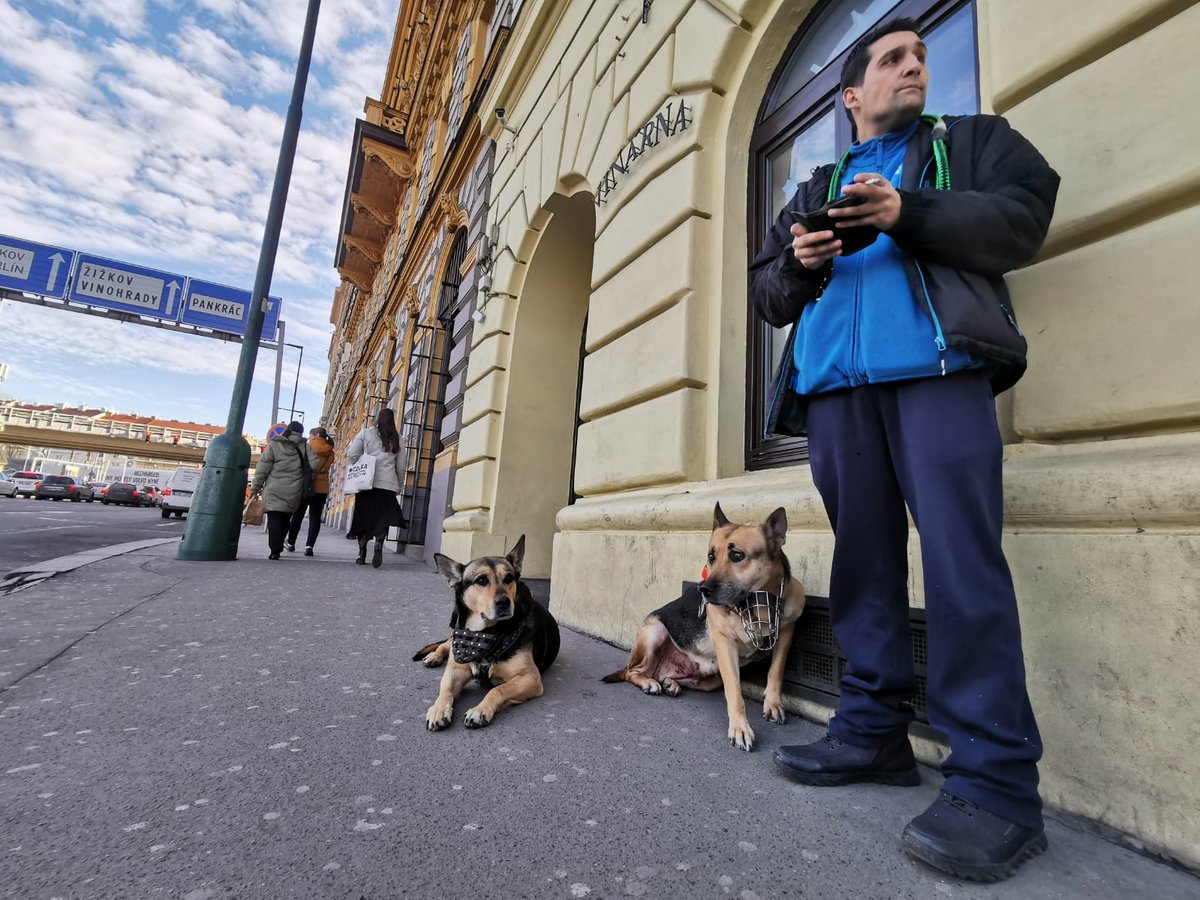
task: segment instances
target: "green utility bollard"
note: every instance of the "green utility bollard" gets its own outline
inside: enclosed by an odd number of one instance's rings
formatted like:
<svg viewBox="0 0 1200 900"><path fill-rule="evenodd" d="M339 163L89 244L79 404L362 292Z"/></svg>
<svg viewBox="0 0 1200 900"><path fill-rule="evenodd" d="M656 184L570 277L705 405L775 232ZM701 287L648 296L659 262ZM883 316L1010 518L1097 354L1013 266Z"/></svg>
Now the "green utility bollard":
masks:
<svg viewBox="0 0 1200 900"><path fill-rule="evenodd" d="M176 558L183 560L216 560L227 561L236 559L242 511L245 503L245 490L251 454L248 442L240 435L226 432L212 440L205 455L204 470L188 513L184 537Z"/></svg>

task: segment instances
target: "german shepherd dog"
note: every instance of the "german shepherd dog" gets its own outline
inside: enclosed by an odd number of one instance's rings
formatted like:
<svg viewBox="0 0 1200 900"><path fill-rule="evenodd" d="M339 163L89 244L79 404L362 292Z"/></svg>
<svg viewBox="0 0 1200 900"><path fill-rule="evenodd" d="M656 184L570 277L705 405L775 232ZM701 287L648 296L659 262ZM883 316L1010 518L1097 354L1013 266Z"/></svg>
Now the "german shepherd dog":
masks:
<svg viewBox="0 0 1200 900"><path fill-rule="evenodd" d="M763 717L778 724L786 721L781 697L783 671L797 621L806 601L802 584L792 577L788 560L782 551L787 529L786 511L779 507L761 525L732 525L717 503L714 512L714 524L707 555L706 575L696 588L689 587L682 596L649 614L637 632L626 667L601 679L609 683L625 681L639 686L646 694L678 696L684 686L711 692L724 685L730 744L745 751L754 750L756 738L747 718L740 682L740 666L771 655L763 706ZM758 649L774 636L775 624L762 606L746 604L756 591L779 597L776 616L778 634L772 650ZM739 614L739 604L747 610Z"/></svg>
<svg viewBox="0 0 1200 900"><path fill-rule="evenodd" d="M542 674L556 658L560 643L559 629L551 613L535 601L528 587L520 579L524 542L524 534L505 557L482 557L463 565L440 553L434 556L436 567L455 591L455 608L450 623L452 637L423 647L412 657L431 668L450 661L441 681L438 697L425 716L429 731L445 730L452 722L454 702L467 684L476 678L484 687L494 685L479 704L465 712L464 723L469 729L488 726L500 710L543 695Z"/></svg>

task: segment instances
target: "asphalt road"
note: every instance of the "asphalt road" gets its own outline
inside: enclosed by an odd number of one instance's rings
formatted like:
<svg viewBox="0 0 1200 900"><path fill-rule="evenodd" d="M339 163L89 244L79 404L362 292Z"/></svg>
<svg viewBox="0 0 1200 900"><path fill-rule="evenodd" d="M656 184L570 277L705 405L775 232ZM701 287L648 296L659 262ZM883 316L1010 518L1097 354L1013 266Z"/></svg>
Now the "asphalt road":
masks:
<svg viewBox="0 0 1200 900"><path fill-rule="evenodd" d="M16 568L47 559L124 542L181 535L185 520L173 518L164 521L158 508L139 508L103 505L98 501L90 504L3 497L0 501L0 575Z"/></svg>

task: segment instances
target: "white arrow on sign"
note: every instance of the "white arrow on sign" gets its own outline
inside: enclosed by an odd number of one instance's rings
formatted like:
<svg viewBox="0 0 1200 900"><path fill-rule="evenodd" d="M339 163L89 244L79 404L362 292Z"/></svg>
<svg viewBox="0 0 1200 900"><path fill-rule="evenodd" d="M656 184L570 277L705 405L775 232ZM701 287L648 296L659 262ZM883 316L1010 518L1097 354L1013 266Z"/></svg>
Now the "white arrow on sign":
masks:
<svg viewBox="0 0 1200 900"><path fill-rule="evenodd" d="M46 286L47 291L53 290L57 277L58 270L65 259L61 254L56 252L50 258L52 262Z"/></svg>
<svg viewBox="0 0 1200 900"><path fill-rule="evenodd" d="M173 314L176 296L179 286L177 282L173 281L167 285L168 291L168 300L166 312L169 315Z"/></svg>

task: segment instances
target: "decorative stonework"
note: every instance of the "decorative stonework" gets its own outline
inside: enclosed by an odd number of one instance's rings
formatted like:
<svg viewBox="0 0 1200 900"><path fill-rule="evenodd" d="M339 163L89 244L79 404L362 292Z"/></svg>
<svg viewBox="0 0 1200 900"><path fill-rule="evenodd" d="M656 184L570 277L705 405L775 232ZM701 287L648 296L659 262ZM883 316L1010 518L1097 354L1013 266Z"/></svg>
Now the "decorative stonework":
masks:
<svg viewBox="0 0 1200 900"><path fill-rule="evenodd" d="M420 301L417 290L416 285L410 285L405 288L401 300L402 305L410 318L415 318L419 315L420 307Z"/></svg>
<svg viewBox="0 0 1200 900"><path fill-rule="evenodd" d="M411 153L392 148L366 138L362 142L362 150L364 158L369 160L374 159L382 163L396 178L406 181L415 176L416 170Z"/></svg>
<svg viewBox="0 0 1200 900"><path fill-rule="evenodd" d="M373 266L378 266L383 257L383 248L377 243L351 235L345 235L342 240L347 249L356 251L368 260Z"/></svg>
<svg viewBox="0 0 1200 900"><path fill-rule="evenodd" d="M382 226L389 228L395 223L395 216L373 203L360 193L351 193L351 202L355 211L365 213L373 218Z"/></svg>
<svg viewBox="0 0 1200 900"><path fill-rule="evenodd" d="M445 221L446 231L453 233L466 226L468 221L467 212L460 206L457 196L449 193L444 193L438 199L436 206L437 212Z"/></svg>

